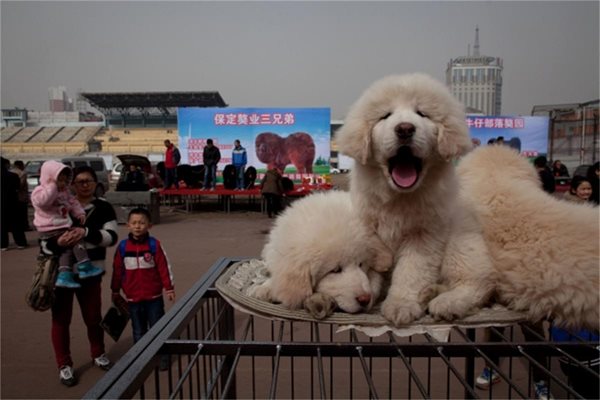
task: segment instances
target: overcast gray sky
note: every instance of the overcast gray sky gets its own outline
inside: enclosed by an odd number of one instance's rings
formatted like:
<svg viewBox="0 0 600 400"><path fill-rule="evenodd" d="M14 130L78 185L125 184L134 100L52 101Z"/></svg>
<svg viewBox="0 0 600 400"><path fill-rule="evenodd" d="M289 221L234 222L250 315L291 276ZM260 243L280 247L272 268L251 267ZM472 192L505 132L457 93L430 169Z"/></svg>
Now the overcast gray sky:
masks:
<svg viewBox="0 0 600 400"><path fill-rule="evenodd" d="M480 50L482 54L504 58L503 114L530 114L533 105L587 101L599 98L599 5L597 1L573 2L240 2L19 2L1 1L1 108L23 107L42 111L48 109L48 87L65 85L71 98L79 90L91 92L162 91L193 91L218 90L229 105L235 107L331 107L333 119L343 119L350 105L371 82L388 74L421 71L444 81L447 62L452 58L466 54L468 44L473 44L476 24L480 27Z"/></svg>

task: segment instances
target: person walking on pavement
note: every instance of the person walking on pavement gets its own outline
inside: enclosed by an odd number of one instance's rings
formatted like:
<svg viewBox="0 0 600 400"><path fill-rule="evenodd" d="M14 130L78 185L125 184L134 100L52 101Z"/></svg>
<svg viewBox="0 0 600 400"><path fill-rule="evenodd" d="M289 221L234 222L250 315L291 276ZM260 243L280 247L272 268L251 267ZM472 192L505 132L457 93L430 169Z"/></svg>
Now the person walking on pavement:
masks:
<svg viewBox="0 0 600 400"><path fill-rule="evenodd" d="M236 173L236 190L243 190L245 187L244 177L245 169L247 162L247 153L245 148L241 146L240 140L234 140L234 148L232 151L232 163L235 169Z"/></svg>
<svg viewBox="0 0 600 400"><path fill-rule="evenodd" d="M29 199L27 177L28 179L28 174L26 173L25 168L24 162L20 160L16 160L13 164L13 168L9 171L18 175L20 180L20 185L18 193L18 212L17 210L19 224L23 227L24 231L28 231L32 229L30 229L28 213L28 203Z"/></svg>
<svg viewBox="0 0 600 400"><path fill-rule="evenodd" d="M52 343L59 372L60 382L68 387L77 384L78 380L74 370L70 344L72 340L70 329L73 311L74 298L76 298L80 308L83 321L86 326L92 361L93 365L104 370L109 370L112 364L105 353L104 332L100 324L102 317L102 275L80 281L80 289L55 288L55 300L51 310L52 317L51 332ZM78 201L84 208L86 215L84 226L74 228L59 236L40 241L40 252L47 255L59 255L67 248L82 240L85 244L90 260L104 270L107 248L116 244L118 239L116 214L112 206L103 199L95 197L95 191L98 179L94 170L88 166L80 166L73 169L73 189Z"/></svg>
<svg viewBox="0 0 600 400"><path fill-rule="evenodd" d="M20 181L18 175L9 171L10 165L10 161L2 157L1 162L2 173L1 182L1 215L0 219L1 247L2 251L8 250L9 240L9 232L12 232L13 237L18 249L24 249L27 245L27 240L24 231L24 227L20 220L19 215L17 212L19 201L18 194L20 185Z"/></svg>
<svg viewBox="0 0 600 400"><path fill-rule="evenodd" d="M165 177L164 188L168 189L174 184L176 189L179 189L179 185L177 175L177 167L181 159L180 151L168 139L163 142L166 148L165 155Z"/></svg>
<svg viewBox="0 0 600 400"><path fill-rule="evenodd" d="M213 144L213 140L209 138L206 142L206 145L203 150L203 161L205 168L204 185L204 189L214 190L216 186L216 176L217 166L221 158L221 155L218 147Z"/></svg>

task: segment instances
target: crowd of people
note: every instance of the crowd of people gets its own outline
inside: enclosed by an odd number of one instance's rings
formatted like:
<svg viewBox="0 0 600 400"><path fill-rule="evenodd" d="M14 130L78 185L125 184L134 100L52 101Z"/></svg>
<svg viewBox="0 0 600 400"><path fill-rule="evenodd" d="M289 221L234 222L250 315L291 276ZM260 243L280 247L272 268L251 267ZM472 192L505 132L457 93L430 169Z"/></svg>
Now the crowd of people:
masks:
<svg viewBox="0 0 600 400"><path fill-rule="evenodd" d="M261 193L265 200L268 217L272 218L278 214L282 208L282 200L285 196L285 191L282 184L283 172L276 167L267 170L260 184ZM211 138L208 138L203 149L203 154L204 176L203 187L205 190L214 191L216 187L217 173L217 166L221 159L220 149L216 146ZM248 160L246 150L241 144L240 140L235 139L232 151L232 157L231 161L234 169L235 185L234 190L245 190L249 185L253 185L253 182L246 182L245 172ZM176 170L181 158L178 150L168 139L164 143L166 148L165 157L165 181L164 188L169 189L174 186L178 190L177 174Z"/></svg>
<svg viewBox="0 0 600 400"><path fill-rule="evenodd" d="M95 171L89 166L78 167L73 170L64 164L50 160L43 164L40 176L40 183L31 194L31 201L34 211L33 222L38 233L39 253L58 259L58 271L51 310L51 330L50 335L60 382L67 386L74 386L78 381L73 365L70 347L71 335L70 330L74 301L76 297L86 327L92 365L108 371L112 364L105 352L104 331L101 325L102 317L102 278L106 270L107 248L118 244L116 213L111 204L94 194L98 180ZM116 251L112 265L111 288L115 301L122 291L125 295L132 324L134 342L138 341L164 313L163 291L168 299L173 301L175 297L171 268L163 248L158 240L150 236L151 220L150 214L146 209L137 208L130 211L127 225L130 235L118 245L124 252ZM21 215L14 210L19 210L19 189L22 185L17 174L9 171L10 161L2 157L2 250L8 249L8 233L12 232L18 248L25 248L27 244Z"/></svg>

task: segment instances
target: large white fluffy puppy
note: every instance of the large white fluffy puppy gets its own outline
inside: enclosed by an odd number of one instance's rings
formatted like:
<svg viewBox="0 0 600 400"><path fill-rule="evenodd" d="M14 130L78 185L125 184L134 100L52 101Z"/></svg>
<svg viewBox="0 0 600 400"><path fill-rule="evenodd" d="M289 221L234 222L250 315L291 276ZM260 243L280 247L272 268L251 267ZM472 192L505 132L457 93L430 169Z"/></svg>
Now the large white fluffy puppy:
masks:
<svg viewBox="0 0 600 400"><path fill-rule="evenodd" d="M375 237L368 237L367 233L353 209L349 192L332 191L325 193L315 193L303 199L295 201L275 222L262 253L262 257L270 273L270 278L252 294L256 297L279 303L290 309L305 307L315 316L321 318L332 312L335 307L350 313L355 313L369 310L378 298L381 290L382 278L380 272L389 269L392 263L391 253Z"/></svg>
<svg viewBox="0 0 600 400"><path fill-rule="evenodd" d="M394 251L395 265L388 295L382 305L382 315L396 325L408 323L422 316L427 308L434 316L449 319L463 316L470 310L486 301L493 289L492 269L477 220L457 195L458 185L452 160L464 154L472 148L462 105L449 92L443 84L423 74L393 75L382 79L368 88L352 107L336 138L341 152L355 159L351 180L351 192L355 207L367 229L377 234L387 246ZM441 277L445 278L451 289L428 304L430 289ZM440 270L445 257L444 270Z"/></svg>
<svg viewBox="0 0 600 400"><path fill-rule="evenodd" d="M523 157L505 146L487 146L475 150L461 160L457 170L465 195L473 199L482 222L486 241L495 266L499 273L497 284L498 300L513 309L528 312L530 319L534 321L549 317L575 328L599 329L599 283L600 279L599 234L599 215L598 208L567 202L545 193L540 187L539 177L533 166Z"/></svg>

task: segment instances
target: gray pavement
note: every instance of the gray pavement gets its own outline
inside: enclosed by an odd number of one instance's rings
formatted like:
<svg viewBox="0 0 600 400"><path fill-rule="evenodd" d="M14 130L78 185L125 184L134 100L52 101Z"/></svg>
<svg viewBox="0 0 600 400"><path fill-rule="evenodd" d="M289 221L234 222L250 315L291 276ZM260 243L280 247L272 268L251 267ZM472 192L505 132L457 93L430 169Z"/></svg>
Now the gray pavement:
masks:
<svg viewBox="0 0 600 400"><path fill-rule="evenodd" d="M75 305L71 327L71 349L75 370L79 378L79 384L71 388L64 387L59 381L50 338L51 312L33 312L25 302L25 293L29 286L35 265L37 232L27 232L30 248L23 250L11 249L0 254L1 284L1 345L0 398L81 398L105 372L92 366L85 328L77 305ZM213 264L220 257L259 257L273 220L256 211L236 211L231 213L199 211L187 214L173 208L161 207L161 223L153 227L151 231L163 244L173 267L177 297L181 297ZM132 344L130 325L117 344L105 335L106 350L110 359L116 361L125 353ZM103 313L107 310L110 304L109 272L103 281ZM119 238L125 237L127 231L124 225L119 225ZM114 252L113 247L108 253L111 259ZM167 309L173 305L167 302Z"/></svg>

